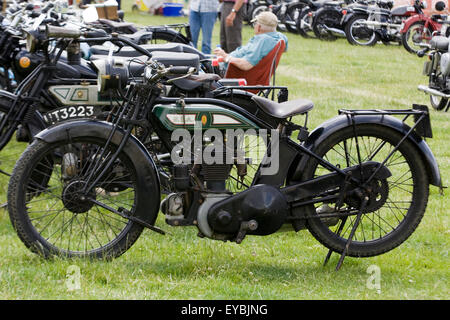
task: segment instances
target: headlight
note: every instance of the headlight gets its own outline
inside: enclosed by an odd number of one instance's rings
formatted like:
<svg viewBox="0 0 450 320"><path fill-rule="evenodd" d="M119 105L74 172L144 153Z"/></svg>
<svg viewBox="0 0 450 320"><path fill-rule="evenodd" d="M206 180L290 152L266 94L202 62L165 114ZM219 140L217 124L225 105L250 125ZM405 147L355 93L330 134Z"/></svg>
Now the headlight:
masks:
<svg viewBox="0 0 450 320"><path fill-rule="evenodd" d="M104 92L110 89L123 89L126 87L128 80L128 70L123 61L119 59L105 59L101 60L92 61L98 72L97 84L99 92Z"/></svg>
<svg viewBox="0 0 450 320"><path fill-rule="evenodd" d="M427 7L427 2L426 1L422 1L421 3L421 7L424 9L428 8Z"/></svg>

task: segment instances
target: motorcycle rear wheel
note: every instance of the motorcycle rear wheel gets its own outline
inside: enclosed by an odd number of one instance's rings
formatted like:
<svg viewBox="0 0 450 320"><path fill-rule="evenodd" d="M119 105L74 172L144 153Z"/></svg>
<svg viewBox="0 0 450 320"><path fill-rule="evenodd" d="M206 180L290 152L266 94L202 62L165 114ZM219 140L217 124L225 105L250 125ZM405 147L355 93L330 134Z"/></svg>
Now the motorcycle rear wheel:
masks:
<svg viewBox="0 0 450 320"><path fill-rule="evenodd" d="M370 197L375 197L380 202L363 213L347 254L354 257L367 257L379 255L395 248L405 241L414 231L419 224L424 214L428 200L429 188L428 176L422 159L412 142L406 139L387 162L385 166L392 174L388 179L378 181L373 186ZM399 132L379 125L366 124L357 126L358 138L362 161L374 161L381 163L403 137ZM343 169L358 164L355 139L352 127L347 127L334 133L317 146L315 152L333 164ZM307 228L316 239L325 246L335 252L342 253L349 237L352 228L356 220L356 215L352 215L347 218L342 218L332 226L325 219L311 218L307 220ZM305 180L328 173L315 159L310 159L305 169L303 178ZM320 211L312 205L306 209L308 214L314 217L318 216ZM358 209L352 201L345 200L346 207L355 211ZM316 203L317 208L326 203ZM328 203L329 207L334 208L334 203ZM342 232L338 231L342 224Z"/></svg>
<svg viewBox="0 0 450 320"><path fill-rule="evenodd" d="M367 16L359 15L355 15L348 21L346 25L345 30L346 37L349 43L353 45L368 46L374 46L378 42L379 38L378 34L363 24L363 21L367 21Z"/></svg>
<svg viewBox="0 0 450 320"><path fill-rule="evenodd" d="M337 40L337 36L328 31L327 31L325 27L331 28L335 28L339 29L341 28L340 23L342 16L338 11L334 10L323 10L316 14L314 18L313 25L313 29L315 36L321 40L329 41L333 41Z"/></svg>

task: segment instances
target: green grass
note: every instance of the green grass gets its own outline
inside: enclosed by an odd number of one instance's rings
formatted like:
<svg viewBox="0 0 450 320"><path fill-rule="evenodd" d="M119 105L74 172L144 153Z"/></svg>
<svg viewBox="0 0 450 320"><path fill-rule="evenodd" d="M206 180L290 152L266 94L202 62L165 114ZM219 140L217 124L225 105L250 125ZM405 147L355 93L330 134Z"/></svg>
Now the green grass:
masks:
<svg viewBox="0 0 450 320"><path fill-rule="evenodd" d="M322 263L327 251L306 231L296 233L279 233L265 237L248 236L241 245L198 238L195 227L177 228L166 226L160 216L156 224L171 233L164 237L146 229L134 246L120 258L109 262L78 260L43 260L28 251L14 232L6 211L0 210L0 299L448 299L449 295L449 209L448 190L441 196L437 188L431 187L429 202L424 218L418 228L409 239L398 248L381 256L366 259L346 258L342 269L338 272L333 271L339 256L333 255L328 265L323 268ZM289 34L289 50L283 55L277 73L277 84L289 86L290 99L306 98L315 102L315 108L310 114L309 128L313 128L322 122L336 115L339 108L382 108L399 109L410 108L412 103L429 104L428 97L416 89L418 84L425 84L427 80L421 73L423 60L407 53L402 47L378 45L372 48L353 47L344 40L325 42ZM450 152L446 138L450 131L450 114L432 110L431 115L434 138L427 140L439 163L444 185L449 185L450 167ZM127 20L142 24L154 24L184 22L187 18L170 18L141 15L134 16L126 11ZM79 266L81 275L81 290L69 291L65 282L70 265ZM369 275L366 271L371 264L381 268L381 293L366 287ZM19 156L22 146L13 142L7 149L7 154L14 158ZM0 177L0 202L5 198L7 179ZM243 31L244 42L252 36L252 29L246 26ZM219 42L219 26L215 25L213 47ZM131 8L130 2L125 2L124 9Z"/></svg>

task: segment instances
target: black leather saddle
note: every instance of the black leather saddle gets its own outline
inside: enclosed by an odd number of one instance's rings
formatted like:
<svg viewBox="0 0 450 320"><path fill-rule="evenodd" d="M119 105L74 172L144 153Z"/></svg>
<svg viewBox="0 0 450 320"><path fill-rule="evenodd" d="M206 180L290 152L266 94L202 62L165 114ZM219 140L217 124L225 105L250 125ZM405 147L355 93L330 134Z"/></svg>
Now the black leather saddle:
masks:
<svg viewBox="0 0 450 320"><path fill-rule="evenodd" d="M281 119L285 119L297 115L306 113L313 109L314 105L312 101L305 99L298 99L290 101L279 103L263 97L257 96L253 96L252 99L264 112L276 118Z"/></svg>

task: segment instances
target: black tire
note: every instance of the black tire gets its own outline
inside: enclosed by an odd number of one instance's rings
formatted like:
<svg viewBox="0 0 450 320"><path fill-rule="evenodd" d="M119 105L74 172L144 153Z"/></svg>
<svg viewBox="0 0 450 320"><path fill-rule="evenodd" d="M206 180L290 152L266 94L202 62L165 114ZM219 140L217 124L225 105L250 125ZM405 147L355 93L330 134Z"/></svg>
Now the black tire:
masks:
<svg viewBox="0 0 450 320"><path fill-rule="evenodd" d="M346 37L349 43L353 45L368 46L373 46L378 42L379 38L378 34L372 30L361 24L362 21L367 21L368 16L360 15L355 15L348 21L345 27L345 31Z"/></svg>
<svg viewBox="0 0 450 320"><path fill-rule="evenodd" d="M314 38L315 36L314 32L312 28L313 20L312 10L310 9L306 9L308 10L302 10L302 11L299 15L298 19L296 21L296 27L297 31L302 37L307 38Z"/></svg>
<svg viewBox="0 0 450 320"><path fill-rule="evenodd" d="M448 103L448 99L446 98L430 95L430 102L433 109L438 110L442 110L446 107Z"/></svg>
<svg viewBox="0 0 450 320"><path fill-rule="evenodd" d="M288 6L287 10L286 10L283 23L284 23L288 31L292 33L298 33L296 22L297 21L300 14L305 6L305 4L300 2L298 2Z"/></svg>
<svg viewBox="0 0 450 320"><path fill-rule="evenodd" d="M335 10L324 10L317 12L314 18L313 25L313 30L316 37L322 40L329 41L336 41L337 37L324 29L324 25L330 28L341 28L340 23L342 17L341 13L340 13Z"/></svg>
<svg viewBox="0 0 450 320"><path fill-rule="evenodd" d="M256 5L258 6L254 6L252 11L251 12L249 16L251 21L256 18L257 15L262 12L270 10L269 9L267 5Z"/></svg>
<svg viewBox="0 0 450 320"><path fill-rule="evenodd" d="M425 27L425 21L419 21L412 24L411 25L406 32L402 34L402 43L405 49L409 52L415 54L422 49L418 44L421 43L428 43L431 39L433 30L429 28L426 29L425 32L423 31Z"/></svg>
<svg viewBox="0 0 450 320"><path fill-rule="evenodd" d="M413 143L406 139L385 165L392 174L388 179L377 181L376 188L372 188L370 196L381 202L363 213L361 220L347 254L354 257L368 257L378 255L391 250L403 243L413 232L420 222L424 214L428 199L429 185L427 173L422 159ZM368 154L373 154L380 147L371 161L381 163L403 136L396 131L379 125L369 124L357 125L358 138L360 146L361 157L364 162ZM352 127L347 127L332 134L315 148L316 153L342 169L358 164L355 144ZM307 221L307 227L314 237L325 246L335 252L342 253L356 218L354 214L346 219L352 224L345 224L340 235L338 230L341 224L346 222L344 218L333 226L325 219L312 218ZM329 172L317 163L316 159L310 159L303 174L305 180L322 175ZM317 210L312 205L307 208L308 214L317 215ZM347 207L356 208L354 203L346 199ZM335 208L332 202L329 207Z"/></svg>
<svg viewBox="0 0 450 320"><path fill-rule="evenodd" d="M44 257L56 256L67 257L84 257L102 259L108 259L118 257L130 248L138 238L143 230L142 226L112 213L95 204L80 197L79 191L90 172L95 172L92 159L100 159L102 155L93 152L100 149L105 145L105 140L95 137L73 138L69 145L63 141L50 144L36 139L25 151L17 162L10 180L8 190L8 207L11 222L21 240L31 251ZM132 216L142 194L136 187L137 174L130 158L123 151L116 160L113 170L105 175L92 190L89 196L118 210L121 207L127 209ZM40 175L48 175L47 183L41 184L34 178ZM106 186L118 185L116 194L106 192ZM63 170L63 155L69 154L72 159L64 163L68 169ZM112 146L106 151L113 152L116 147ZM119 186L128 186L125 190ZM70 165L71 160L74 165Z"/></svg>

